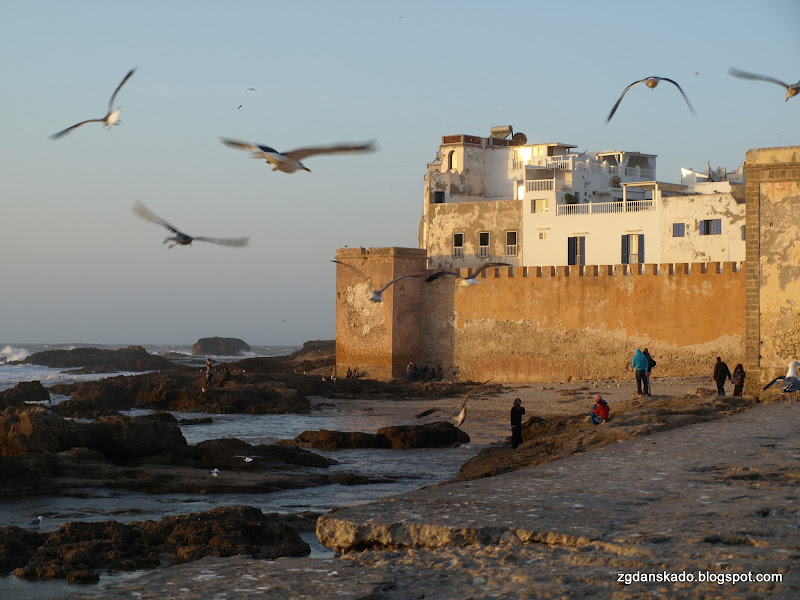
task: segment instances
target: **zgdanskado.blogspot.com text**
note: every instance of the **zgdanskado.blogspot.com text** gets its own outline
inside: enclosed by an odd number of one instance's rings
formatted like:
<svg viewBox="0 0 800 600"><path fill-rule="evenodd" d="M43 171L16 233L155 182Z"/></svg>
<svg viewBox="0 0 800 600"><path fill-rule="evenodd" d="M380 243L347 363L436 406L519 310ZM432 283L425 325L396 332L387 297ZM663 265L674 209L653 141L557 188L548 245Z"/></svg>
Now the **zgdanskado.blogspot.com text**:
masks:
<svg viewBox="0 0 800 600"><path fill-rule="evenodd" d="M724 572L718 573L705 570L694 572L687 571L675 572L664 571L651 573L647 572L617 573L617 581L626 585L630 585L634 583L667 583L671 582L692 583L713 583L721 585L735 585L741 583L782 583L782 573L762 573L744 572L736 573Z"/></svg>

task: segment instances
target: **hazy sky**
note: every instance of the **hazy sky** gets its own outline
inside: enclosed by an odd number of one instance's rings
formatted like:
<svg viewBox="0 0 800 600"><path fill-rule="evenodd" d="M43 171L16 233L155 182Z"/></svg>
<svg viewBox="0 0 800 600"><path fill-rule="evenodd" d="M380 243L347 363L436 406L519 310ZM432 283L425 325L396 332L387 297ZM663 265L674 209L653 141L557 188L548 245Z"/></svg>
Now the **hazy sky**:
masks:
<svg viewBox="0 0 800 600"><path fill-rule="evenodd" d="M680 182L680 167L739 167L749 148L800 144L800 97L787 101L778 85L732 78L728 67L768 74L793 84L800 76L800 4L794 0L757 2L564 2L218 1L72 1L0 0L0 343L190 344L204 336L237 336L252 344L292 344L334 337L334 252L343 245L416 247L426 163L434 159L442 134L487 135L491 126L510 124L532 143L560 141L579 145L578 150L630 150L658 154L658 180ZM288 149L308 145L377 139L380 151L365 155L317 156L304 162L313 171L286 175L219 143L219 135ZM198 243L169 250L162 242L167 230L137 218L131 210L136 199L189 234L222 237L251 236L245 249ZM47 136L81 120L103 116L113 89L133 66L139 68L118 96L123 124L108 131L91 123L54 142ZM604 119L625 85L652 74L678 80L697 111L694 117L672 85L631 89L608 127Z"/></svg>

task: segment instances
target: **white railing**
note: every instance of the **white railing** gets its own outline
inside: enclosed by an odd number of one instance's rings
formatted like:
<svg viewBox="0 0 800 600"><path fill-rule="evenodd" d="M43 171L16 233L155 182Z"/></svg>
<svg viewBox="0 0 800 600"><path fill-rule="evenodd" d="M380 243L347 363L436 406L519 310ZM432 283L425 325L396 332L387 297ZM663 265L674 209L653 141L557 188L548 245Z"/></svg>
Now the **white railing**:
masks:
<svg viewBox="0 0 800 600"><path fill-rule="evenodd" d="M487 258L489 255L489 247L487 246L479 246L479 249L478 256L482 258Z"/></svg>
<svg viewBox="0 0 800 600"><path fill-rule="evenodd" d="M462 247L454 247L453 250L453 258L463 258L464 256L464 248Z"/></svg>
<svg viewBox="0 0 800 600"><path fill-rule="evenodd" d="M506 245L506 250L505 252L506 256L513 256L513 257L517 256L517 245Z"/></svg>
<svg viewBox="0 0 800 600"><path fill-rule="evenodd" d="M621 202L623 201L600 203L570 204L558 204L556 208L556 216L567 215L614 214L619 213L653 211L656 207L652 199Z"/></svg>
<svg viewBox="0 0 800 600"><path fill-rule="evenodd" d="M530 180L526 181L526 192L553 191L554 187L554 180L550 179L544 180Z"/></svg>
<svg viewBox="0 0 800 600"><path fill-rule="evenodd" d="M513 169L515 170L519 170L524 168L525 166L525 162L521 160L514 160L513 163Z"/></svg>
<svg viewBox="0 0 800 600"><path fill-rule="evenodd" d="M546 166L556 168L560 170L572 170L571 160L549 160Z"/></svg>
<svg viewBox="0 0 800 600"><path fill-rule="evenodd" d="M648 180L653 178L653 171L650 169L644 169L637 167L625 167L625 175L628 176L637 177Z"/></svg>

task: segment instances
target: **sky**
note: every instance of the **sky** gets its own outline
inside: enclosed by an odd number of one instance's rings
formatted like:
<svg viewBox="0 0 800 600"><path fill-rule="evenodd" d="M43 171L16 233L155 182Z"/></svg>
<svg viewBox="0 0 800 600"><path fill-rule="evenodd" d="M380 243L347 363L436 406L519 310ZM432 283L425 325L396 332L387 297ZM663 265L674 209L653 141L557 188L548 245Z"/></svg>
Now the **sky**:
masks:
<svg viewBox="0 0 800 600"><path fill-rule="evenodd" d="M0 343L191 344L203 336L238 337L253 345L296 344L335 337L335 251L342 247L417 247L426 164L435 158L443 134L488 135L492 126L511 125L532 143L561 142L576 144L579 151L626 150L657 154L657 179L680 183L680 168L740 167L749 148L800 145L800 96L784 102L785 90L775 84L731 78L729 67L765 74L793 84L800 76L800 2L789 0L698 2L459 2L308 0L301 2L192 0L84 1L0 0L0 327ZM254 142L285 151L303 146L375 140L379 150L373 153L315 156L303 161L312 171L285 174L220 143L219 136ZM137 199L184 232L215 237L251 237L248 248L234 248L201 243L170 249L161 243L169 232L132 214ZM122 124L107 131L100 123L90 123L55 141L48 136L81 120L103 117L113 90L132 67L138 69L117 96ZM627 84L653 74L678 81L697 112L692 116L676 88L663 83L653 91L641 85L629 91L609 125L604 120Z"/></svg>

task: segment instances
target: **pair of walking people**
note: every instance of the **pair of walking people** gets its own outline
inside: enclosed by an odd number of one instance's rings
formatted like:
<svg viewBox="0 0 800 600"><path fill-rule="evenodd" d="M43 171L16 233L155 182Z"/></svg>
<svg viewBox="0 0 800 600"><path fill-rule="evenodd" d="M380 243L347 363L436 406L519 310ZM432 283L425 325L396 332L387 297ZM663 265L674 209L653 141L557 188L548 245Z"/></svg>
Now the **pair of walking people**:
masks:
<svg viewBox="0 0 800 600"><path fill-rule="evenodd" d="M632 360L632 365L635 371L637 386L637 391L639 395L651 396L651 392L650 379L652 368L656 366L656 362L652 357L646 347L645 350L637 349Z"/></svg>

